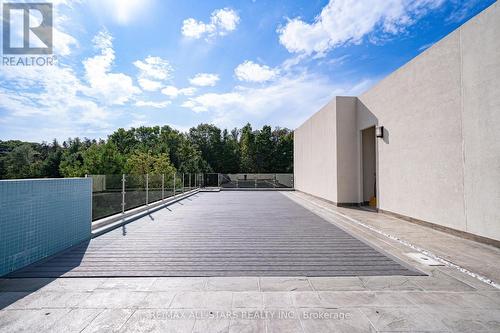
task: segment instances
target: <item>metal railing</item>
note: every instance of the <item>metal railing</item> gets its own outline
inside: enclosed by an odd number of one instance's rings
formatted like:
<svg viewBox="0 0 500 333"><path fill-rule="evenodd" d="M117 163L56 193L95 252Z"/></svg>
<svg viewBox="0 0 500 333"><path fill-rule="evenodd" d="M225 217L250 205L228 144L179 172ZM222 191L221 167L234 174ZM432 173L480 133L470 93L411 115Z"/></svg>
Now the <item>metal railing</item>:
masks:
<svg viewBox="0 0 500 333"><path fill-rule="evenodd" d="M288 189L294 187L294 181L293 174L248 174L194 173L172 173L174 174L118 175L88 175L93 181L92 204L92 221L120 213L124 213L129 210L163 200L197 188L208 188L212 187L224 189Z"/></svg>
<svg viewBox="0 0 500 333"><path fill-rule="evenodd" d="M190 174L177 173L173 174L165 174L155 175L151 174L141 175L87 175L93 180L92 203L92 221L120 213L124 213L128 210L147 205L163 200L203 186L201 174Z"/></svg>
<svg viewBox="0 0 500 333"><path fill-rule="evenodd" d="M252 173L246 174L240 173L242 174L219 174L219 187L224 188L272 188L279 189L294 188L294 179L293 174L258 174Z"/></svg>

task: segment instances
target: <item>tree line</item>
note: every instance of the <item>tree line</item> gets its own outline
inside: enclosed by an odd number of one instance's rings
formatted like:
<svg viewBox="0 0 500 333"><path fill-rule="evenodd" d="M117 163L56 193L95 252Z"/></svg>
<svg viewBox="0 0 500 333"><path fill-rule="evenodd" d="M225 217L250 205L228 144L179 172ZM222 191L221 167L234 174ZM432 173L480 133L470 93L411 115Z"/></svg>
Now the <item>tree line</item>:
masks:
<svg viewBox="0 0 500 333"><path fill-rule="evenodd" d="M87 174L155 174L179 172L188 173L293 173L293 132L289 129L277 127L273 129L267 125L258 130L253 130L250 124L229 131L210 124L201 124L184 133L167 126L142 127L127 129L120 128L108 136L107 140L69 139L61 143L55 140L51 143L33 143L14 140L0 142L0 179L60 177L81 177Z"/></svg>

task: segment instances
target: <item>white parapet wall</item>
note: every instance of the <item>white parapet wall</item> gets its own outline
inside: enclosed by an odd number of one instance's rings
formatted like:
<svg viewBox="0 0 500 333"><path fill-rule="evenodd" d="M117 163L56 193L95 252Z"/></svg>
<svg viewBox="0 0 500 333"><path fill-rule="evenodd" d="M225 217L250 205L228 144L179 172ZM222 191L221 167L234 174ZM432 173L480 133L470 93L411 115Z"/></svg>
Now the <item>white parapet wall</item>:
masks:
<svg viewBox="0 0 500 333"><path fill-rule="evenodd" d="M384 126L384 138L376 139L376 172L377 204L379 209L437 225L500 241L500 129L500 6L497 2L357 98L355 108L348 99L337 97L295 131L295 188L336 203L364 202L363 189L362 150L361 130L375 126Z"/></svg>

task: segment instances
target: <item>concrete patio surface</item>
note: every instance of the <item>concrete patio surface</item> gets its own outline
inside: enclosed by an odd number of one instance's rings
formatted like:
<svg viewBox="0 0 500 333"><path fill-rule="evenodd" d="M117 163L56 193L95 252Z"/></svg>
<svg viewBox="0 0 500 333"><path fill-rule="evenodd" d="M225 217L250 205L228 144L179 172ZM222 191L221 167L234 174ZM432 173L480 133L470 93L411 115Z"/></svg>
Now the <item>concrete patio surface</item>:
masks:
<svg viewBox="0 0 500 333"><path fill-rule="evenodd" d="M415 250L337 214L349 216L435 253L458 265L497 281L497 269L494 264L500 262L500 250L379 214L351 209L338 208L300 193L287 192L282 194L340 228L423 272L429 276L275 277L244 276L240 277L208 277L46 278L0 279L0 332L315 332L500 332L500 290L454 268L445 266L429 266L406 255Z"/></svg>

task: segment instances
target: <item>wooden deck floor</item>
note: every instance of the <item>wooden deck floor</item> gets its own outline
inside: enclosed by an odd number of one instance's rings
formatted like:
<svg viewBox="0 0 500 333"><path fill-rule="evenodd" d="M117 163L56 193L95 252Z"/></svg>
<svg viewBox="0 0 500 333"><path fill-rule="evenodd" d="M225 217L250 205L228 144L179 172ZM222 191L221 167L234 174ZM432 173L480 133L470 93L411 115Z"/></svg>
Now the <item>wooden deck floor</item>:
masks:
<svg viewBox="0 0 500 333"><path fill-rule="evenodd" d="M417 271L407 268L292 201L278 192L220 192L216 193L200 193L148 216L75 247L48 260L13 273L10 277L98 277L159 276L360 276L383 275L422 275Z"/></svg>

